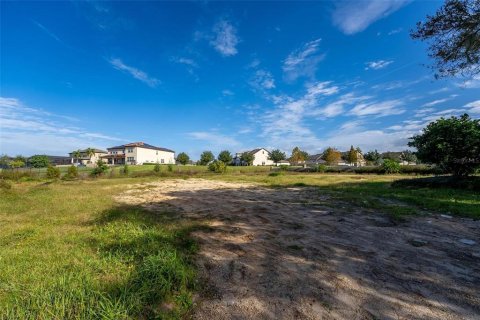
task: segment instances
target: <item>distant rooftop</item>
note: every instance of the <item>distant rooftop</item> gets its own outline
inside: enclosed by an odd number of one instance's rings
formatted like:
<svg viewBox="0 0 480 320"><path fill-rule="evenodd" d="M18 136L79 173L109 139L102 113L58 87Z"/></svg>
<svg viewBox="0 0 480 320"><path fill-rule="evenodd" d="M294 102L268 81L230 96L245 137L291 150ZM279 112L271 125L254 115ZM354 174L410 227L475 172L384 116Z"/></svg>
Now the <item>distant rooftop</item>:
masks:
<svg viewBox="0 0 480 320"><path fill-rule="evenodd" d="M174 153L174 151L166 148L158 147L142 142L132 142L134 143L123 144L125 145L116 146L109 148L107 148L107 150L118 149L124 149L130 147L139 147L143 148L156 150L170 152Z"/></svg>

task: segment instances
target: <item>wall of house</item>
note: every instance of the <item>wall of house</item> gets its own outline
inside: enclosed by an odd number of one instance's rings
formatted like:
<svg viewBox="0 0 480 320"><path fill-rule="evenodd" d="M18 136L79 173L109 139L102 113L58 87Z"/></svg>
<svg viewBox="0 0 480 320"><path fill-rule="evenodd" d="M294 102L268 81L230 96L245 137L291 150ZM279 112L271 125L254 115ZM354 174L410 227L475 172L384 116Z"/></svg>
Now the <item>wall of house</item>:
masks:
<svg viewBox="0 0 480 320"><path fill-rule="evenodd" d="M254 166L269 165L274 165L274 163L273 161L268 159L269 157L269 153L265 149L261 149L254 155L255 157L253 163Z"/></svg>
<svg viewBox="0 0 480 320"><path fill-rule="evenodd" d="M135 147L133 151L134 156L137 164L150 163L171 164L175 164L175 153L151 149L148 149L139 147ZM131 157L130 153L126 152L126 157Z"/></svg>

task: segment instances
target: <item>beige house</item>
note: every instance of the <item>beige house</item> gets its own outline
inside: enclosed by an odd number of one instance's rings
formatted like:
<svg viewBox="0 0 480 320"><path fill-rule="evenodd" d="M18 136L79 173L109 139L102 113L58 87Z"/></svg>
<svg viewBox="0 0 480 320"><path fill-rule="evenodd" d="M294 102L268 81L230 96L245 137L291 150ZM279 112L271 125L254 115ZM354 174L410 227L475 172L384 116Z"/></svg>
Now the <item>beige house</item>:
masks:
<svg viewBox="0 0 480 320"><path fill-rule="evenodd" d="M274 165L273 161L269 159L270 155L270 152L264 148L259 148L249 151L246 152L255 156L252 165L255 166L265 166L265 165L269 166ZM233 159L233 164L238 166L242 165L246 165L241 160L241 155L245 152L238 152L240 153L236 153L235 157Z"/></svg>
<svg viewBox="0 0 480 320"><path fill-rule="evenodd" d="M107 151L102 150L98 149L92 149L93 151L91 154L87 153L88 149L84 149L86 150L78 150L80 154L79 158L75 153L78 152L74 151L70 152L69 155L72 164L76 164L88 166L93 166L101 157L102 156L107 154Z"/></svg>
<svg viewBox="0 0 480 320"><path fill-rule="evenodd" d="M135 142L128 144L107 148L108 152L109 153L100 157L109 164L113 165L120 164L141 165L145 163L175 164L175 152L169 149L158 147L141 142Z"/></svg>

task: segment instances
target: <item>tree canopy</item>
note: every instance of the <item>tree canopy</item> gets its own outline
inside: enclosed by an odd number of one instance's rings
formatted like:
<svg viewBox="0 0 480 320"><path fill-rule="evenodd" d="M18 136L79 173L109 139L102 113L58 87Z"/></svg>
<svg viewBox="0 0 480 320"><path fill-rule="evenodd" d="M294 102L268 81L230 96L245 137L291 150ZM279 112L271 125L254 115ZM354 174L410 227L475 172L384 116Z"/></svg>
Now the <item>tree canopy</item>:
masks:
<svg viewBox="0 0 480 320"><path fill-rule="evenodd" d="M245 153L242 153L240 160L244 163L248 165L248 166L252 165L255 158L256 157L252 154L248 152L243 152Z"/></svg>
<svg viewBox="0 0 480 320"><path fill-rule="evenodd" d="M217 158L220 161L227 165L231 163L233 158L232 157L231 153L227 150L224 150L220 152Z"/></svg>
<svg viewBox="0 0 480 320"><path fill-rule="evenodd" d="M304 151L302 151L299 147L295 147L292 151L291 158L290 156L290 161L294 163L299 163L303 162L307 159L308 155L308 153Z"/></svg>
<svg viewBox="0 0 480 320"><path fill-rule="evenodd" d="M357 149L356 150L353 146L353 144L348 152L347 157L347 161L352 164L357 162L359 158L358 152Z"/></svg>
<svg viewBox="0 0 480 320"><path fill-rule="evenodd" d="M269 158L271 160L276 164L281 161L286 159L286 154L280 150L278 149L276 149L271 151Z"/></svg>
<svg viewBox="0 0 480 320"><path fill-rule="evenodd" d="M476 169L480 168L480 120L471 119L466 113L460 117L453 117L446 119L442 118L430 123L427 127L423 129L422 133L411 138L413 140L408 143L408 146L417 148L416 156L423 162L435 164L439 166L447 172L459 176L465 176L475 172Z"/></svg>
<svg viewBox="0 0 480 320"><path fill-rule="evenodd" d="M180 164L184 165L188 163L190 159L190 157L184 152L182 152L177 155L177 160Z"/></svg>
<svg viewBox="0 0 480 320"><path fill-rule="evenodd" d="M480 0L447 0L443 6L432 16L428 15L425 22L418 22L416 30L411 32L412 39L418 39L429 42L429 56L436 60L433 68L437 70L436 77L440 77L461 75L470 77L475 75L480 74Z"/></svg>
<svg viewBox="0 0 480 320"><path fill-rule="evenodd" d="M34 155L28 159L28 162L29 166L36 168L42 168L47 167L50 163L49 158L45 155Z"/></svg>
<svg viewBox="0 0 480 320"><path fill-rule="evenodd" d="M200 158L200 162L199 160L200 165L206 165L215 159L215 158L212 152L210 151L205 151L201 154Z"/></svg>
<svg viewBox="0 0 480 320"><path fill-rule="evenodd" d="M369 162L374 163L372 164L378 165L381 163L382 157L380 153L375 149L374 151L369 151L364 155L364 159Z"/></svg>
<svg viewBox="0 0 480 320"><path fill-rule="evenodd" d="M337 164L341 159L341 153L337 150L333 148L329 147L324 151L322 158L326 161L328 165Z"/></svg>

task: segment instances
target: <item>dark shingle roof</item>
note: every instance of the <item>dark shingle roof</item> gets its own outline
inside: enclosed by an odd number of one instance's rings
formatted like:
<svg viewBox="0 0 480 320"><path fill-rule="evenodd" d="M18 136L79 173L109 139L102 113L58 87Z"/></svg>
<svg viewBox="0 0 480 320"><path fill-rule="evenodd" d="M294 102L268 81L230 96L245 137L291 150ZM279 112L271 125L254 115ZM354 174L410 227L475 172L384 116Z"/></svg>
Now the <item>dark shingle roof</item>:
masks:
<svg viewBox="0 0 480 320"><path fill-rule="evenodd" d="M174 153L174 151L166 148L157 147L152 145L141 142L133 142L135 143L130 143L122 145L109 148L107 148L107 150L116 149L124 149L130 147L139 147L149 149L157 150L161 151L170 152Z"/></svg>

